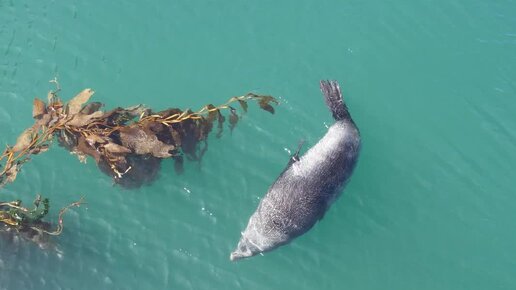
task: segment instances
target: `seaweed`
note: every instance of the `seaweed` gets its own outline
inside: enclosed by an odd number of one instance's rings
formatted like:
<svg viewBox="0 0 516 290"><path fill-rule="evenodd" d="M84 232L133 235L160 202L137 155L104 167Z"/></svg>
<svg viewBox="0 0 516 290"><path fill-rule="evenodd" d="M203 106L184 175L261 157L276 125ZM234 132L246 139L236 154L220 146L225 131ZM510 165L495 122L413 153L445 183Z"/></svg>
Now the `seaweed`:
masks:
<svg viewBox="0 0 516 290"><path fill-rule="evenodd" d="M62 208L59 213L57 226L52 231L50 223L43 221L43 219L49 212L50 202L48 198L42 199L41 195L37 195L33 203L33 208L30 209L23 206L21 200L17 200L9 202L0 202L0 222L19 232L34 235L35 233L51 235L60 235L64 227L63 216L71 207L78 206L83 203L84 203L82 197L80 200Z"/></svg>
<svg viewBox="0 0 516 290"><path fill-rule="evenodd" d="M196 112L174 108L154 112L142 104L126 108L119 107L109 111L102 111L103 104L99 102L87 103L95 92L91 89L84 89L65 104L58 95L60 89L59 84L54 79L57 89L48 93L47 103L37 98L34 99L33 110L34 125L23 132L18 138L15 145L7 148L0 157L2 169L0 173L0 187L15 180L22 165L29 160L31 156L47 151L55 138L60 145L76 155L81 162L86 162L88 156L94 159L101 171L112 177L115 183L125 187L139 187L154 180L162 159L173 158L178 164L179 173L184 154L190 160L200 160L207 149L207 138L216 126L216 137L221 137L226 119L222 111L229 108L229 130L233 131L240 118L235 108L229 105L235 102L239 103L245 113L248 109L248 101L254 100L264 110L274 114L274 109L271 104L279 104L274 97L249 94L229 99L225 104L219 106L207 105ZM132 179L125 183L124 178Z"/></svg>
<svg viewBox="0 0 516 290"><path fill-rule="evenodd" d="M273 96L263 96L251 93L241 96L231 98L224 104L217 106L209 104L194 112L189 109L170 108L156 112L142 104L126 108L118 107L107 111L103 111L104 105L100 102L89 102L95 92L89 88L83 90L65 104L58 94L62 90L56 79L51 81L57 88L48 92L46 102L35 97L31 114L35 121L33 125L22 132L18 137L15 144L6 148L0 156L0 188L16 179L18 173L24 164L29 161L32 155L40 154L48 150L55 140L63 148L76 155L80 162L86 163L89 157L95 161L99 169L113 179L114 183L124 188L137 188L155 181L163 159L173 159L176 172L180 174L183 170L184 159L200 162L208 147L208 137L215 128L217 138L222 136L227 118L230 132L234 130L241 117L231 104L238 102L243 112L248 112L248 102L253 101L257 102L260 108L270 113L276 113L272 104L280 104ZM42 200L44 211L29 211L18 202L0 203L0 223L21 229L30 229L49 234L60 234L60 230L51 232L44 229L42 219L48 211L48 200ZM222 113L229 109L228 118ZM23 221L16 220L17 215L21 217ZM6 206L10 209L2 211ZM61 213L59 223L62 224Z"/></svg>

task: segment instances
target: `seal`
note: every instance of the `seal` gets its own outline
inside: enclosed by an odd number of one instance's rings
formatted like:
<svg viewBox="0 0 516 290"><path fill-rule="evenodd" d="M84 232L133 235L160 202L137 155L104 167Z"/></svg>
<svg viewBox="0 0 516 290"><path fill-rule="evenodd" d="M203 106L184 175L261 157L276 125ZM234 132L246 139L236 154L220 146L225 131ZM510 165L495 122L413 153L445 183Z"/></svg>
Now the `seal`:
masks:
<svg viewBox="0 0 516 290"><path fill-rule="evenodd" d="M336 81L321 81L320 86L326 103L334 117L335 122L328 130L323 138L299 159L299 152L303 143L299 145L297 152L291 158L286 168L272 185L249 220L246 230L241 233L241 237L237 247L229 256L232 261L250 257L269 251L286 244L310 230L324 215L330 206L337 198L348 181L356 165L361 145L360 134L343 100L340 88Z"/></svg>

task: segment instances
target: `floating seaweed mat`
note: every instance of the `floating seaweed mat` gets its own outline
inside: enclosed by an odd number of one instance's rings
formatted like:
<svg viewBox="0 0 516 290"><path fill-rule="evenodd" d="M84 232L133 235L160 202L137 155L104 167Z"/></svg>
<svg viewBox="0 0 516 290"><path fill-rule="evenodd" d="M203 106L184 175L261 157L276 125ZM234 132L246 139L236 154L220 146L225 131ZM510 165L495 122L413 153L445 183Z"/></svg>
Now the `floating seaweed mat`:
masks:
<svg viewBox="0 0 516 290"><path fill-rule="evenodd" d="M248 101L254 101L264 110L273 114L275 111L273 106L279 103L273 96L263 96L250 93L243 96L231 98L221 106L207 105L196 112L174 108L155 112L141 104L127 108L120 107L107 111L102 110L103 104L99 102L89 102L94 93L93 89L85 89L65 104L58 95L60 89L59 84L54 79L57 89L48 93L46 102L37 98L34 99L32 116L35 120L34 125L23 132L18 138L14 146L8 146L0 157L0 187L15 180L22 165L29 160L30 156L46 152L55 138L59 144L77 156L81 162L86 162L88 156L92 157L102 171L112 177L115 183L127 188L139 187L155 180L162 159L174 159L176 171L182 171L184 156L191 160L200 160L207 149L207 137L215 128L217 137L221 137L227 118L229 129L233 130L240 118L233 104L238 104L242 112L248 112Z"/></svg>

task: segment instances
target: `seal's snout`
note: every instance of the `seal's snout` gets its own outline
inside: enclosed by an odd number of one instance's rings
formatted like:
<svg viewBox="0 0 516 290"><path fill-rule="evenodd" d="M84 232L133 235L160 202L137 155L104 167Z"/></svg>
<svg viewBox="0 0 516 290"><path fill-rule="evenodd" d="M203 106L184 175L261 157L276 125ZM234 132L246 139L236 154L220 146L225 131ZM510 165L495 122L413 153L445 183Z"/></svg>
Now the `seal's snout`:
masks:
<svg viewBox="0 0 516 290"><path fill-rule="evenodd" d="M230 254L230 259L231 261L235 261L252 256L252 253L249 251L243 252L238 249L236 250Z"/></svg>
<svg viewBox="0 0 516 290"><path fill-rule="evenodd" d="M242 255L241 255L235 251L236 252L231 253L230 255L230 259L231 261L235 261L243 258Z"/></svg>
<svg viewBox="0 0 516 290"><path fill-rule="evenodd" d="M239 260L245 258L250 257L254 255L250 248L247 245L247 241L244 237L239 243L237 247L230 255L230 260L233 261Z"/></svg>

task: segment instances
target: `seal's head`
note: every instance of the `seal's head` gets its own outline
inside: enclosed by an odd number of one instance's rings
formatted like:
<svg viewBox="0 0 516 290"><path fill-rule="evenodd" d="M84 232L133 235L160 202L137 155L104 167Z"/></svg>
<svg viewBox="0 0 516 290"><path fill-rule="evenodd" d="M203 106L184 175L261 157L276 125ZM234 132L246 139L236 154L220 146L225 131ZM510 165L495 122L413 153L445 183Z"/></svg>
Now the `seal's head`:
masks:
<svg viewBox="0 0 516 290"><path fill-rule="evenodd" d="M270 215L261 215L259 211L257 213L253 214L250 219L246 229L242 234L236 249L230 254L230 260L234 261L254 256L271 250L287 242L287 236L283 234L278 225L271 217Z"/></svg>

